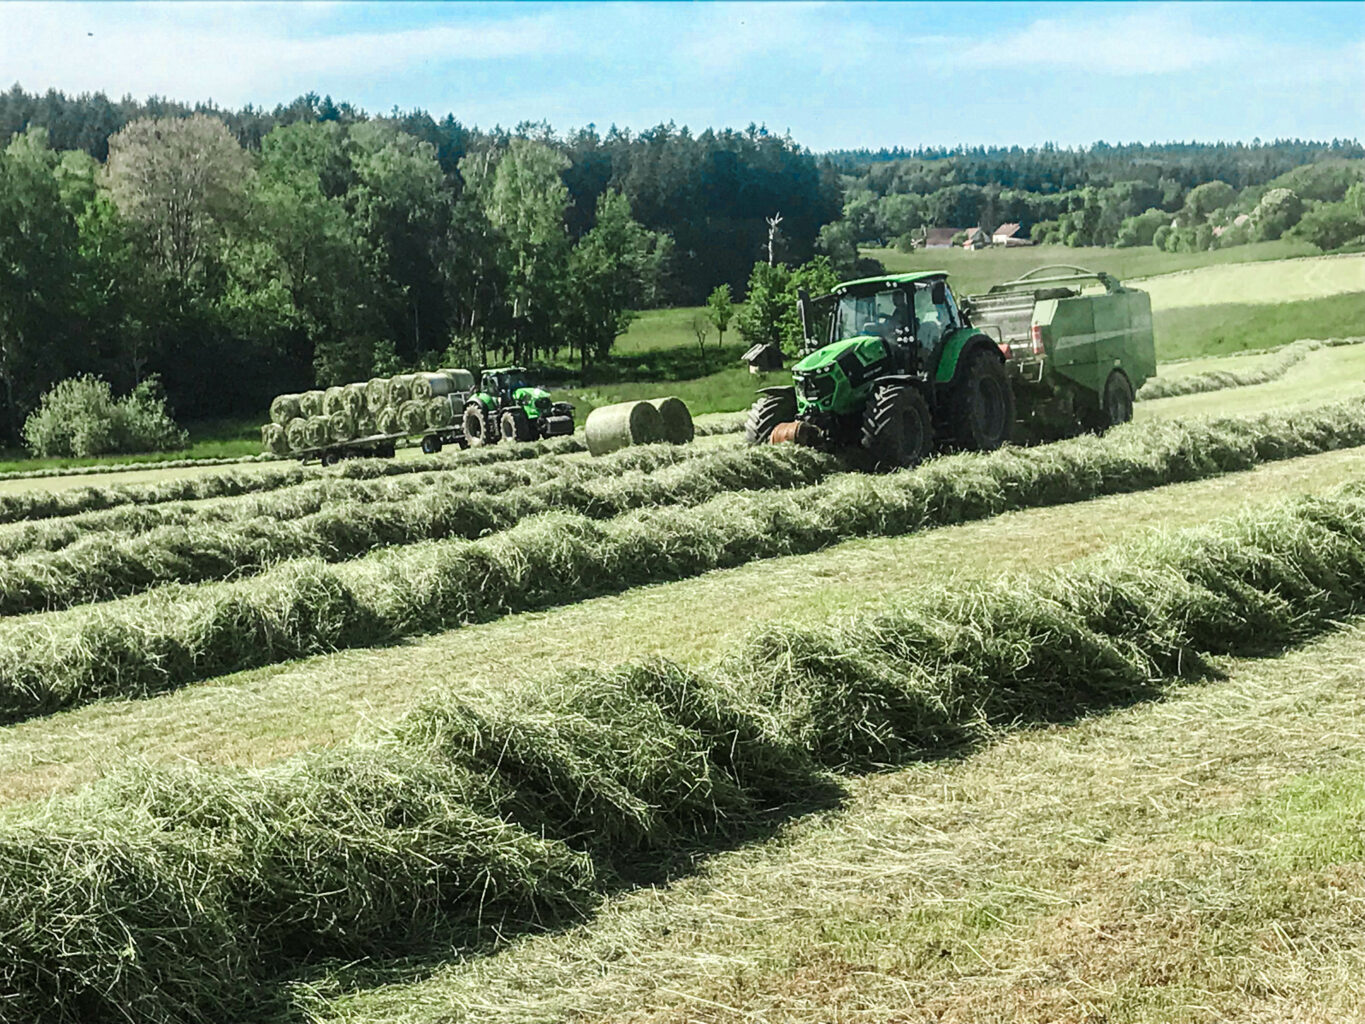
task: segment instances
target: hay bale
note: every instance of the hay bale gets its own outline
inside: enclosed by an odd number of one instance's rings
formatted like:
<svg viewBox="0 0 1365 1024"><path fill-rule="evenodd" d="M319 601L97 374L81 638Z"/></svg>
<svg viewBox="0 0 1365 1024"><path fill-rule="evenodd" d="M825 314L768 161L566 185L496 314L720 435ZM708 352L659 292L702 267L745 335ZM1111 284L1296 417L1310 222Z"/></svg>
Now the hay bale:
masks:
<svg viewBox="0 0 1365 1024"><path fill-rule="evenodd" d="M664 440L664 424L658 409L648 401L635 401L600 407L591 412L584 426L588 448L594 456L606 454L629 445L652 443Z"/></svg>
<svg viewBox="0 0 1365 1024"><path fill-rule="evenodd" d="M342 409L354 418L358 418L367 409L366 394L366 383L352 383L342 386Z"/></svg>
<svg viewBox="0 0 1365 1024"><path fill-rule="evenodd" d="M450 377L455 391L465 393L474 391L476 387L476 382L474 374L466 369L460 368L443 368L440 372Z"/></svg>
<svg viewBox="0 0 1365 1024"><path fill-rule="evenodd" d="M265 451L278 455L285 455L289 453L289 447L285 427L277 423L272 422L264 425L262 429L262 446Z"/></svg>
<svg viewBox="0 0 1365 1024"><path fill-rule="evenodd" d="M410 434L423 433L427 428L427 406L425 402L416 400L410 400L400 405L397 412L401 432Z"/></svg>
<svg viewBox="0 0 1365 1024"><path fill-rule="evenodd" d="M308 436L308 419L298 418L289 422L284 429L289 452L296 452L301 451L309 447Z"/></svg>
<svg viewBox="0 0 1365 1024"><path fill-rule="evenodd" d="M373 377L365 385L365 399L368 410L372 416L377 416L381 410L390 404L390 383L389 378Z"/></svg>
<svg viewBox="0 0 1365 1024"><path fill-rule="evenodd" d="M330 433L333 441L340 442L351 440L358 436L357 417L344 409L332 414L327 418L330 422Z"/></svg>
<svg viewBox="0 0 1365 1024"><path fill-rule="evenodd" d="M324 393L319 390L312 390L299 395L300 407L300 415L305 418L309 418L322 415Z"/></svg>
<svg viewBox="0 0 1365 1024"><path fill-rule="evenodd" d="M301 396L296 394L282 394L273 399L270 408L270 418L272 423L283 427L291 420L303 415L301 407Z"/></svg>
<svg viewBox="0 0 1365 1024"><path fill-rule="evenodd" d="M448 396L456 391L454 379L443 371L434 373L422 373L414 375L410 388L412 400L429 400L433 398Z"/></svg>
<svg viewBox="0 0 1365 1024"><path fill-rule="evenodd" d="M682 444L689 443L694 439L695 431L690 411L682 400L672 395L664 398L650 400L650 404L659 411L663 426L664 439L673 444Z"/></svg>
<svg viewBox="0 0 1365 1024"><path fill-rule="evenodd" d="M442 429L452 426L455 421L455 409L449 396L430 399L427 403L427 424L430 429Z"/></svg>
<svg viewBox="0 0 1365 1024"><path fill-rule="evenodd" d="M376 430L383 435L391 435L403 433L397 410L392 407L387 407L379 411L375 418Z"/></svg>
<svg viewBox="0 0 1365 1024"><path fill-rule="evenodd" d="M322 415L329 416L344 410L343 397L343 388L339 386L330 386L323 392Z"/></svg>
<svg viewBox="0 0 1365 1024"><path fill-rule="evenodd" d="M331 420L325 416L314 416L306 419L306 434L308 447L320 447L332 443L331 429Z"/></svg>
<svg viewBox="0 0 1365 1024"><path fill-rule="evenodd" d="M391 377L389 383L390 396L389 404L396 408L400 407L403 403L412 399L412 387L415 377L411 374L401 374Z"/></svg>

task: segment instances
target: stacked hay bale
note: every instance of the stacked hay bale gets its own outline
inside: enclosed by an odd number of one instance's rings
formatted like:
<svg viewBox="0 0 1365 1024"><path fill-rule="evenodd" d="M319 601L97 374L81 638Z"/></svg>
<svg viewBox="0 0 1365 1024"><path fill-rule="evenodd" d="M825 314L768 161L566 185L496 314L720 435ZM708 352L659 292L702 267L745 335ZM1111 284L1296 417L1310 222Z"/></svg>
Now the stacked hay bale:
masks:
<svg viewBox="0 0 1365 1024"><path fill-rule="evenodd" d="M438 371L381 377L315 391L277 396L270 405L270 422L262 428L263 449L278 455L297 454L314 449L375 436L413 435L452 427L459 420L459 406L475 386L474 374L462 369L445 369Z"/></svg>

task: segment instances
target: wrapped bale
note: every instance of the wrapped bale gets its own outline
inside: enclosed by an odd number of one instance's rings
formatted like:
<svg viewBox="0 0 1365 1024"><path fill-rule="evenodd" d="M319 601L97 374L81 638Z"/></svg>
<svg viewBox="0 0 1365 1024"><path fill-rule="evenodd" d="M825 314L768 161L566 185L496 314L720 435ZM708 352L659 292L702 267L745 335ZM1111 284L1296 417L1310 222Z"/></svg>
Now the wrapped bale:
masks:
<svg viewBox="0 0 1365 1024"><path fill-rule="evenodd" d="M323 392L318 390L306 392L299 396L300 406L300 415L305 418L310 418L322 415L323 400L324 396Z"/></svg>
<svg viewBox="0 0 1365 1024"><path fill-rule="evenodd" d="M615 404L594 409L589 415L585 424L586 443L590 452L595 456L607 454L629 445L652 443L664 440L664 425L659 410L647 400Z"/></svg>
<svg viewBox="0 0 1365 1024"><path fill-rule="evenodd" d="M673 396L650 400L650 404L657 409L662 420L664 439L673 444L688 444L694 439L695 430L690 411L682 400Z"/></svg>
<svg viewBox="0 0 1365 1024"><path fill-rule="evenodd" d="M452 426L455 421L455 411L450 397L438 397L427 401L427 424L430 429L443 429Z"/></svg>
<svg viewBox="0 0 1365 1024"><path fill-rule="evenodd" d="M297 418L289 422L284 429L288 447L291 452L298 452L310 447L309 440L308 426L309 420L302 418Z"/></svg>
<svg viewBox="0 0 1365 1024"><path fill-rule="evenodd" d="M390 383L389 378L373 377L365 385L365 397L368 410L372 416L377 416L390 402Z"/></svg>
<svg viewBox="0 0 1365 1024"><path fill-rule="evenodd" d="M457 368L449 368L438 371L450 377L455 391L462 393L474 392L476 386L476 381L473 373L467 369Z"/></svg>
<svg viewBox="0 0 1365 1024"><path fill-rule="evenodd" d="M443 372L423 373L414 375L409 389L413 400L429 400L433 398L448 396L456 390L453 378Z"/></svg>
<svg viewBox="0 0 1365 1024"><path fill-rule="evenodd" d="M303 415L301 404L301 396L297 394L284 394L275 397L272 401L270 407L270 419L273 424L283 427L290 421Z"/></svg>
<svg viewBox="0 0 1365 1024"><path fill-rule="evenodd" d="M398 419L401 426L401 432L409 434L423 433L427 428L427 402L411 400L402 404L398 409Z"/></svg>
<svg viewBox="0 0 1365 1024"><path fill-rule="evenodd" d="M262 445L264 450L277 455L285 455L289 453L289 447L285 427L277 423L272 422L264 425L262 429Z"/></svg>

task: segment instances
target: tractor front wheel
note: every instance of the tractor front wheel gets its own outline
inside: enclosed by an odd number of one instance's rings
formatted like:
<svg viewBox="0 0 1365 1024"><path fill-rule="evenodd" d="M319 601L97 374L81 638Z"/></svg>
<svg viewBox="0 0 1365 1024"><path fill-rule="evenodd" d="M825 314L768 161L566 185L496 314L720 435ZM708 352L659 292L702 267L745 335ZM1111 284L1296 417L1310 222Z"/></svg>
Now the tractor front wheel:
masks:
<svg viewBox="0 0 1365 1024"><path fill-rule="evenodd" d="M751 408L745 423L745 440L749 445L765 444L771 441L773 431L779 424L794 420L797 413L797 406L794 388L774 388L761 394Z"/></svg>
<svg viewBox="0 0 1365 1024"><path fill-rule="evenodd" d="M481 403L472 402L465 407L463 415L463 426L465 437L469 445L478 446L497 443L499 436L496 430L491 429L492 425Z"/></svg>
<svg viewBox="0 0 1365 1024"><path fill-rule="evenodd" d="M1008 441L1015 417L1014 395L1004 366L995 352L983 347L969 353L951 393L950 404L951 427L957 446L965 450L992 451Z"/></svg>
<svg viewBox="0 0 1365 1024"><path fill-rule="evenodd" d="M886 471L915 466L931 453L933 446L933 418L927 403L917 388L902 386L881 386L871 396L864 415L861 437L861 443L871 460L874 469Z"/></svg>
<svg viewBox="0 0 1365 1024"><path fill-rule="evenodd" d="M506 440L516 442L525 442L533 440L536 432L525 410L521 408L512 408L507 410L502 414L500 422L502 437Z"/></svg>

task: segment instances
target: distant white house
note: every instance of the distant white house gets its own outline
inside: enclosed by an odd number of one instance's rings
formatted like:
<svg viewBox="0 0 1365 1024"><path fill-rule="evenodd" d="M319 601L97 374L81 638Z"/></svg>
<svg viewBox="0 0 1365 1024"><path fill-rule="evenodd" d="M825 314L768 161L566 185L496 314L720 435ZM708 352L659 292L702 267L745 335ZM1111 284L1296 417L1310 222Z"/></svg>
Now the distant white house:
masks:
<svg viewBox="0 0 1365 1024"><path fill-rule="evenodd" d="M1029 239L1017 237L1021 227L1019 223L1005 223L996 228L991 237L991 244L999 246L1012 247L1029 246L1034 243Z"/></svg>
<svg viewBox="0 0 1365 1024"><path fill-rule="evenodd" d="M966 237L962 244L964 249L974 250L984 248L990 244L990 238L983 229L978 226L966 230Z"/></svg>

